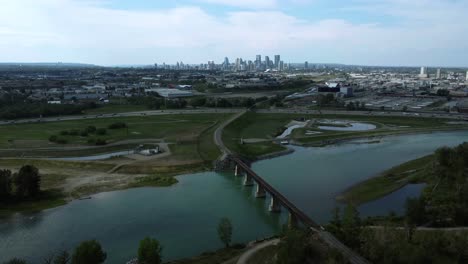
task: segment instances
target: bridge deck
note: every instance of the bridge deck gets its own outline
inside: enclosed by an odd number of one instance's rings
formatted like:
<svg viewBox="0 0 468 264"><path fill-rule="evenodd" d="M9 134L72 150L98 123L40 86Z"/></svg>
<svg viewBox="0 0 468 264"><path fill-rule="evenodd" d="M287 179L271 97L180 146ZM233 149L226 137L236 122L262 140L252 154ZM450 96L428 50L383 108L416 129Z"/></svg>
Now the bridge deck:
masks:
<svg viewBox="0 0 468 264"><path fill-rule="evenodd" d="M318 233L322 240L330 246L340 251L344 256L348 257L349 261L353 264L369 264L369 262L342 243L337 239L331 233L324 231L320 225L316 223L308 216L298 208L285 197L278 191L264 180L263 178L258 175L247 165L243 161L238 158L234 157L229 157L233 161L244 170L261 186L269 193L277 199L282 206L286 208L289 212L293 214L305 225Z"/></svg>

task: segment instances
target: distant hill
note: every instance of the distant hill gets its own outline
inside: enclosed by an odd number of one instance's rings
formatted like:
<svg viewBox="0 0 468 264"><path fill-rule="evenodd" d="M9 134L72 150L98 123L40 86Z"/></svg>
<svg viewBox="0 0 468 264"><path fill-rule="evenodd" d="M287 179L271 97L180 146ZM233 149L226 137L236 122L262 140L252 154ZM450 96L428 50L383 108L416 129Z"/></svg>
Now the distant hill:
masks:
<svg viewBox="0 0 468 264"><path fill-rule="evenodd" d="M70 63L54 62L56 63L44 62L32 63L26 62L22 63L14 62L3 62L5 63L0 62L0 67L60 67L81 67L79 68L88 67L100 67L98 66L93 64L75 63Z"/></svg>

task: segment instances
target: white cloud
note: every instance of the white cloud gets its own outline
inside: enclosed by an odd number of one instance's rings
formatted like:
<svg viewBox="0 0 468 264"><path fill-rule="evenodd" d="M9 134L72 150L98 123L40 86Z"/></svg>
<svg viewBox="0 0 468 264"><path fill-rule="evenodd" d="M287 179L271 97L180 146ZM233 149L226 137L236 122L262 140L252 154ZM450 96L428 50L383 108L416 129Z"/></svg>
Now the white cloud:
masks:
<svg viewBox="0 0 468 264"><path fill-rule="evenodd" d="M378 0L373 10L401 18L401 22L391 26L376 24L352 23L343 19L328 19L316 21L302 20L278 10L232 12L215 17L199 7L190 6L161 10L119 10L110 8L101 1L55 0L17 0L5 2L0 11L0 61L72 61L105 64L119 64L165 62L171 63L182 60L187 63L196 63L213 59L219 62L225 56L251 58L256 54L282 54L286 61L340 62L357 64L430 65L466 65L468 44L468 25L462 22L461 17L468 7L459 3L445 4L441 1L429 5L423 0L410 6L419 8L413 12L408 11L409 4L401 0ZM369 4L357 8L371 8Z"/></svg>
<svg viewBox="0 0 468 264"><path fill-rule="evenodd" d="M278 1L276 0L196 0L199 2L213 4L230 6L237 7L253 9L270 9L278 7Z"/></svg>

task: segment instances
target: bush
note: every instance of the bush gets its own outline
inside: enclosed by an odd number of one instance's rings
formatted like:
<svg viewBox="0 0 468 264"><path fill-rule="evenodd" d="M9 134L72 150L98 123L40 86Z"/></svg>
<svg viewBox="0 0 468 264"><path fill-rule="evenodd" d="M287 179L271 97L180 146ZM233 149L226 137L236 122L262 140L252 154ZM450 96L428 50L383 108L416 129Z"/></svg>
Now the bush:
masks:
<svg viewBox="0 0 468 264"><path fill-rule="evenodd" d="M87 130L84 130L80 132L80 136L83 137L87 137L88 135L88 134Z"/></svg>
<svg viewBox="0 0 468 264"><path fill-rule="evenodd" d="M98 139L95 141L95 145L99 145L98 146L102 145L106 145L107 143L105 139Z"/></svg>
<svg viewBox="0 0 468 264"><path fill-rule="evenodd" d="M89 138L87 142L89 144L93 144L93 146L96 142L97 141L93 138Z"/></svg>
<svg viewBox="0 0 468 264"><path fill-rule="evenodd" d="M108 126L109 129L118 129L127 128L127 124L122 122L118 122L114 123Z"/></svg>
<svg viewBox="0 0 468 264"><path fill-rule="evenodd" d="M71 264L97 264L104 263L107 257L107 254L103 250L100 244L95 240L86 241L81 243L75 250L73 254L72 260Z"/></svg>
<svg viewBox="0 0 468 264"><path fill-rule="evenodd" d="M49 137L49 141L52 142L57 142L58 138L56 135L53 135Z"/></svg>
<svg viewBox="0 0 468 264"><path fill-rule="evenodd" d="M73 129L68 132L70 134L68 135L75 136L76 136L80 134L80 131L76 129Z"/></svg>
<svg viewBox="0 0 468 264"><path fill-rule="evenodd" d="M96 130L96 134L99 135L106 135L107 134L107 130L104 128L100 128Z"/></svg>
<svg viewBox="0 0 468 264"><path fill-rule="evenodd" d="M155 239L153 239L148 237L140 241L138 252L138 263L157 264L161 263L161 254L162 248L159 242Z"/></svg>
<svg viewBox="0 0 468 264"><path fill-rule="evenodd" d="M69 132L65 130L63 131L62 132L61 130L60 135L64 136L69 135Z"/></svg>
<svg viewBox="0 0 468 264"><path fill-rule="evenodd" d="M67 144L68 142L66 139L62 138L57 138L57 139L56 143L61 144Z"/></svg>
<svg viewBox="0 0 468 264"><path fill-rule="evenodd" d="M97 129L95 126L88 126L86 129L87 132L90 133L95 133Z"/></svg>

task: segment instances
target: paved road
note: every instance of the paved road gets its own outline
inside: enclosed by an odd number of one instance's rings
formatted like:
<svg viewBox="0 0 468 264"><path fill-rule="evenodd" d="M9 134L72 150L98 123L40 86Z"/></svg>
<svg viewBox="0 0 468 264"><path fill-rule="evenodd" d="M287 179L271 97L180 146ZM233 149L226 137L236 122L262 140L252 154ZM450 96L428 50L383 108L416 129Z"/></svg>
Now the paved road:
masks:
<svg viewBox="0 0 468 264"><path fill-rule="evenodd" d="M277 245L280 241L280 239L275 239L267 241L258 244L254 246L254 247L243 253L239 259L238 260L236 264L247 264L248 260L256 253L262 249L268 247L268 246Z"/></svg>
<svg viewBox="0 0 468 264"><path fill-rule="evenodd" d="M223 160L227 155L231 154L231 151L225 146L223 141L222 138L222 134L225 127L235 120L241 116L246 113L245 109L244 111L238 113L227 120L219 126L216 130L214 134L214 141L215 143L221 151L222 153L220 160Z"/></svg>

